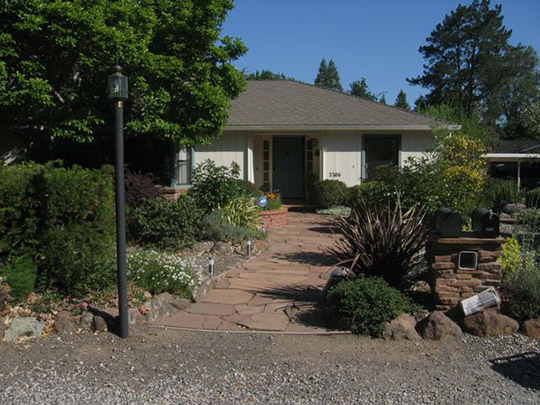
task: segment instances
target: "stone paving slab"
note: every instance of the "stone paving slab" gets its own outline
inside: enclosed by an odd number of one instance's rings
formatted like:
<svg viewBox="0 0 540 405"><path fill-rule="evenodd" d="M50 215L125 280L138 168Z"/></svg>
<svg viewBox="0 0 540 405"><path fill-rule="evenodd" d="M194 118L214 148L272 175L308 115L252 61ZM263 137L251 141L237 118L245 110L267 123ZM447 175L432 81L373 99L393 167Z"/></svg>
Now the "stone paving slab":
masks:
<svg viewBox="0 0 540 405"><path fill-rule="evenodd" d="M268 240L270 248L240 268L230 271L219 278L213 290L189 308L168 318L157 320L154 325L176 328L213 330L237 332L246 331L297 333L321 333L328 332L315 305L326 282L326 275L330 270L328 248L335 244L335 235L328 233L327 218L313 214L289 212L289 220L287 225L281 228L270 228Z"/></svg>

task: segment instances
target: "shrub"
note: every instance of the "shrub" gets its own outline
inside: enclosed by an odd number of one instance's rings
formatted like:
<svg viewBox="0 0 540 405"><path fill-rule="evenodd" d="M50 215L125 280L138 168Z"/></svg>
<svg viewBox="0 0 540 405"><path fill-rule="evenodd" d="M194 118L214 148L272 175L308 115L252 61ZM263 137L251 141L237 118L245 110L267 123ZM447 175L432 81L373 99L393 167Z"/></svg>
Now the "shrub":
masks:
<svg viewBox="0 0 540 405"><path fill-rule="evenodd" d="M242 195L254 198L257 198L264 194L261 190L260 190L252 183L247 180L241 179L235 179L234 184L235 182L235 187L238 191L239 195Z"/></svg>
<svg viewBox="0 0 540 405"><path fill-rule="evenodd" d="M153 294L157 294L167 292L180 295L191 299L195 289L198 284L197 278L182 257L172 254L161 253L153 250L150 251L138 250L128 255L128 278L139 287Z"/></svg>
<svg viewBox="0 0 540 405"><path fill-rule="evenodd" d="M387 200L394 190L389 191L389 187L385 183L378 181L365 181L358 185L349 188L347 198L347 206L352 207L359 203L363 203L367 205L374 204L379 204Z"/></svg>
<svg viewBox="0 0 540 405"><path fill-rule="evenodd" d="M505 278L502 286L502 290L507 299L503 307L503 311L509 316L522 322L528 319L536 318L540 317L540 272L536 255L530 251L523 254L520 265L509 274L505 274Z"/></svg>
<svg viewBox="0 0 540 405"><path fill-rule="evenodd" d="M237 227L244 227L255 230L259 222L258 207L255 205L252 197L242 196L233 199L222 209L230 223Z"/></svg>
<svg viewBox="0 0 540 405"><path fill-rule="evenodd" d="M331 208L332 206L343 205L347 198L347 192L348 192L346 184L338 180L322 180L314 183L312 193L312 200L315 205L321 208Z"/></svg>
<svg viewBox="0 0 540 405"><path fill-rule="evenodd" d="M234 226L228 219L226 213L222 210L218 210L206 215L202 220L200 237L202 240L219 241L227 242L231 241L238 243L244 240L258 238L261 234L256 230L241 226Z"/></svg>
<svg viewBox="0 0 540 405"><path fill-rule="evenodd" d="M223 207L240 194L239 184L237 180L239 173L239 166L235 163L231 164L230 168L222 166L216 166L215 161L207 160L196 166L192 176L192 186L188 192L207 213Z"/></svg>
<svg viewBox="0 0 540 405"><path fill-rule="evenodd" d="M399 286L407 272L422 259L419 254L424 247L428 233L428 227L424 225L425 209L420 207L415 207L403 212L399 198L393 208L390 203L377 205L367 205L360 203L353 208L350 217L335 217L334 224L336 231L342 235L332 250L340 265L347 265L354 273L382 277L392 286Z"/></svg>
<svg viewBox="0 0 540 405"><path fill-rule="evenodd" d="M540 188L536 188L528 191L525 196L525 200L527 207L532 208L540 208Z"/></svg>
<svg viewBox="0 0 540 405"><path fill-rule="evenodd" d="M139 172L135 173L128 170L125 174L125 200L126 204L129 208L134 209L142 205L144 201L160 196L160 190L156 186L156 182L154 176L150 173L143 174Z"/></svg>
<svg viewBox="0 0 540 405"><path fill-rule="evenodd" d="M398 290L389 286L384 280L378 277L365 277L361 276L354 279L342 281L328 291L326 298L328 315L337 320L338 325L350 329L355 333L362 333L376 337L382 334L384 323L390 321L402 313L412 313L419 309L412 301Z"/></svg>
<svg viewBox="0 0 540 405"><path fill-rule="evenodd" d="M17 301L21 301L34 291L37 275L37 266L35 262L28 258L22 257L14 257L8 264L0 268L0 280L7 283L11 290L10 295Z"/></svg>
<svg viewBox="0 0 540 405"><path fill-rule="evenodd" d="M505 277L513 271L518 267L521 261L521 247L518 241L515 237L510 237L504 245L501 260L502 267L501 268L502 272Z"/></svg>
<svg viewBox="0 0 540 405"><path fill-rule="evenodd" d="M183 194L177 201L167 201L160 197L145 201L141 206L134 210L132 223L130 231L131 238L134 242L144 246L155 247L165 249L180 249L191 246L196 239L203 215L203 211L194 199Z"/></svg>
<svg viewBox="0 0 540 405"><path fill-rule="evenodd" d="M42 289L52 287L64 294L82 294L92 288L98 288L114 282L114 267L110 267L114 254L114 197L111 168L105 167L101 170L89 170L76 166L66 169L54 162L43 166L33 164L11 167L2 169L0 185L0 210L2 231L0 235L1 254L4 258L26 255L38 264L38 278L37 287Z"/></svg>
<svg viewBox="0 0 540 405"><path fill-rule="evenodd" d="M488 178L482 192L482 199L483 205L492 208L497 211L501 211L506 204L515 203L522 203L524 199L523 194L518 188L515 181L496 178Z"/></svg>

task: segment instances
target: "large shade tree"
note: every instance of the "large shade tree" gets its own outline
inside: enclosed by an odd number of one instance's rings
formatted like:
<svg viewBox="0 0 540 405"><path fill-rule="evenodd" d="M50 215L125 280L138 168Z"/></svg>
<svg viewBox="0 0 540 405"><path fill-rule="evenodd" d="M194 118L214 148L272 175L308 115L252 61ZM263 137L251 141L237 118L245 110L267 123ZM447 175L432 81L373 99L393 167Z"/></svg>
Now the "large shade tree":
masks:
<svg viewBox="0 0 540 405"><path fill-rule="evenodd" d="M426 95L425 103L433 105L448 104L460 109L469 115L479 112L487 125L506 124L516 119L521 107L537 97L539 83L537 69L538 59L533 49L522 45L513 46L508 43L512 33L503 24L502 9L500 5L491 6L489 0L475 0L469 5L460 5L443 19L427 39L427 44L419 48L426 61L423 74L415 78L408 79L410 83L427 88L430 92Z"/></svg>
<svg viewBox="0 0 540 405"><path fill-rule="evenodd" d="M126 135L149 136L190 145L207 142L218 135L227 118L228 101L239 94L244 85L243 74L232 66L231 61L245 54L246 48L239 39L221 36L221 28L228 12L233 6L233 0L71 0L65 1L43 0L12 0L3 2L0 11L0 124L22 139L31 142L68 139L80 142L91 142L109 129L105 126L112 121L110 104L107 100L106 81L110 67L117 62L122 65L130 81L130 100L127 106Z"/></svg>

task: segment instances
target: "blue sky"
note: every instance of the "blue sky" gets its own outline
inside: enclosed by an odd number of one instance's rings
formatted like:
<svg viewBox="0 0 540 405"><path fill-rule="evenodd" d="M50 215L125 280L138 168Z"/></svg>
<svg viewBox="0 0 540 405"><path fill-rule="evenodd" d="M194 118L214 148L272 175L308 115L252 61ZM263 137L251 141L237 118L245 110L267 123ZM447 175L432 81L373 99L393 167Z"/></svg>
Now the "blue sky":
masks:
<svg viewBox="0 0 540 405"><path fill-rule="evenodd" d="M235 0L235 8L230 12L224 27L224 34L240 37L249 48L248 54L234 63L237 67L252 72L256 70L267 69L287 75L308 83L313 83L321 58L333 59L338 67L343 87L348 89L350 82L365 76L372 91L377 94L385 93L387 102L393 103L400 89L405 90L410 103L427 91L417 86L410 86L405 78L420 75L422 71L423 59L418 49L438 23L459 4L470 4L470 1L441 0L381 0L377 1L345 0ZM501 4L505 27L513 31L510 43L531 45L540 53L540 0L502 0L491 4Z"/></svg>

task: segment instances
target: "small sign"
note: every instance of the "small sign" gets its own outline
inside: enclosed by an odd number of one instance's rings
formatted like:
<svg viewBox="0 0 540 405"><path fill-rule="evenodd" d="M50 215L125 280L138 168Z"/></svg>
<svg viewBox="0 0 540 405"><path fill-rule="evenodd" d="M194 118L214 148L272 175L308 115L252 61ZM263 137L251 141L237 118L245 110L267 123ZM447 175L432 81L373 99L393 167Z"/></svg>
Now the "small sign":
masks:
<svg viewBox="0 0 540 405"><path fill-rule="evenodd" d="M260 207L264 207L267 206L268 202L268 200L267 196L263 195L264 196L260 196L258 200L258 204Z"/></svg>

